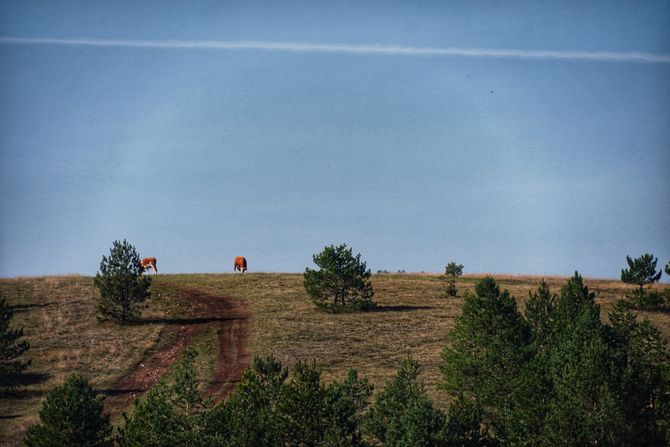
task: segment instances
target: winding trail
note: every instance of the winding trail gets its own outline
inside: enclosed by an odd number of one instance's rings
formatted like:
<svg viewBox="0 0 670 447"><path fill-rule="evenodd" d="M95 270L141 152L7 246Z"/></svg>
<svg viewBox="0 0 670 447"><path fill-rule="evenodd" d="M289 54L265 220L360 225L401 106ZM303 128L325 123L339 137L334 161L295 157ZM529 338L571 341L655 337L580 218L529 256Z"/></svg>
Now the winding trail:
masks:
<svg viewBox="0 0 670 447"><path fill-rule="evenodd" d="M176 362L187 348L199 334L211 328L215 329L218 337L219 350L214 376L205 393L217 402L227 397L240 380L242 372L251 363L251 353L249 349L249 341L252 329L250 308L245 301L226 295L212 294L199 289L182 287L175 284L168 284L177 294L177 300L191 308L193 313L190 317L159 320L144 320L145 323L166 324L159 335L160 344L148 358L136 365L132 373L121 378L112 389L106 390L105 409L113 418L119 415L137 396L142 394L158 381L171 365Z"/></svg>

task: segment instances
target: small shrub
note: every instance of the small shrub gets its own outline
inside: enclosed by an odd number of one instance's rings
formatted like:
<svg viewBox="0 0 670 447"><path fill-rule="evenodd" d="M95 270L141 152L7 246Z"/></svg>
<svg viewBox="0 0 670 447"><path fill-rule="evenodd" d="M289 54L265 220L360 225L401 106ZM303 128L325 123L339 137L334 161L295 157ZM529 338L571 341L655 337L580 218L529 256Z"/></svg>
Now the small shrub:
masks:
<svg viewBox="0 0 670 447"><path fill-rule="evenodd" d="M637 308L641 310L665 310L666 306L666 294L659 292L650 292L644 294L637 299Z"/></svg>
<svg viewBox="0 0 670 447"><path fill-rule="evenodd" d="M366 263L361 261L360 253L354 257L350 248L343 244L336 247L332 245L325 247L322 252L313 256L313 261L321 270L314 270L306 268L304 275L304 287L317 307L333 312L356 310L367 310L372 308L376 305L372 300L374 293L370 278L372 273L366 267Z"/></svg>
<svg viewBox="0 0 670 447"><path fill-rule="evenodd" d="M55 388L47 395L40 413L41 424L30 427L26 433L25 442L28 447L106 447L112 445L111 438L112 427L109 423L109 416L104 414L102 400L96 397L96 393L87 380L80 376L74 375L67 379L63 385Z"/></svg>
<svg viewBox="0 0 670 447"><path fill-rule="evenodd" d="M139 305L151 295L149 289L151 282L151 278L142 275L142 268L140 258L133 246L125 240L122 242L114 240L109 257L103 256L100 266L100 270L96 275L94 283L100 292L100 298L98 302L98 311L105 317L110 317L122 323L138 319L140 314Z"/></svg>

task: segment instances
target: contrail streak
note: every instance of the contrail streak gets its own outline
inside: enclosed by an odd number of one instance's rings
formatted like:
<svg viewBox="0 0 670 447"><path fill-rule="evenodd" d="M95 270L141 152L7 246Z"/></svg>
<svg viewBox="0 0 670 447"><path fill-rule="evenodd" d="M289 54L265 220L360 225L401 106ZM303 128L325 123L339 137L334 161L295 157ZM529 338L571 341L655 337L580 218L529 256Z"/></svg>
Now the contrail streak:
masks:
<svg viewBox="0 0 670 447"><path fill-rule="evenodd" d="M299 52L402 55L409 56L454 56L488 58L545 59L604 62L609 61L620 62L670 63L670 55L638 52L598 52L574 51L500 49L419 47L409 46L369 44L328 44L297 42L235 41L142 40L110 39L80 39L0 37L0 44L57 45L76 46L112 47L170 49L235 50L253 50Z"/></svg>

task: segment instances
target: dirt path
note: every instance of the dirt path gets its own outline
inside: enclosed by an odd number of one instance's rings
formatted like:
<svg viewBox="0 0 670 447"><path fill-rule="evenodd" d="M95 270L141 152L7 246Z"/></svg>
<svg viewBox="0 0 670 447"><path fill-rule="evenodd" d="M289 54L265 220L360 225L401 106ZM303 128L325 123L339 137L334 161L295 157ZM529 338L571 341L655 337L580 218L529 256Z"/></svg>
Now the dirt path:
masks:
<svg viewBox="0 0 670 447"><path fill-rule="evenodd" d="M245 301L228 296L211 294L195 288L187 288L171 285L177 292L177 299L192 308L193 312L190 317L151 321L143 321L147 323L161 323L165 325L160 334L161 345L147 359L137 365L132 373L120 379L113 389L106 390L105 406L112 418L118 416L137 396L142 394L158 381L171 365L176 362L187 348L198 335L207 329L214 328L218 334L219 349L214 379L205 393L217 402L229 395L241 377L241 373L252 362L248 344L251 333L251 313Z"/></svg>

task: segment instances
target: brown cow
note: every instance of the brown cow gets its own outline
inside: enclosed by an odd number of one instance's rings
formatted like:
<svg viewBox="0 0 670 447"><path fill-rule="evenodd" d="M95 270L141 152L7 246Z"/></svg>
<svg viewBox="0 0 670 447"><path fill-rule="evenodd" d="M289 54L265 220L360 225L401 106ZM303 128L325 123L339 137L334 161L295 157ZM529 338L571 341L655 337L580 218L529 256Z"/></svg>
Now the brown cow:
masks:
<svg viewBox="0 0 670 447"><path fill-rule="evenodd" d="M141 264L142 270L143 272L149 269L150 268L154 270L155 274L157 274L158 273L157 268L157 259L154 257L148 257L141 260Z"/></svg>
<svg viewBox="0 0 670 447"><path fill-rule="evenodd" d="M234 262L234 272L239 271L243 273L247 272L247 263L246 259L242 256L236 256Z"/></svg>

